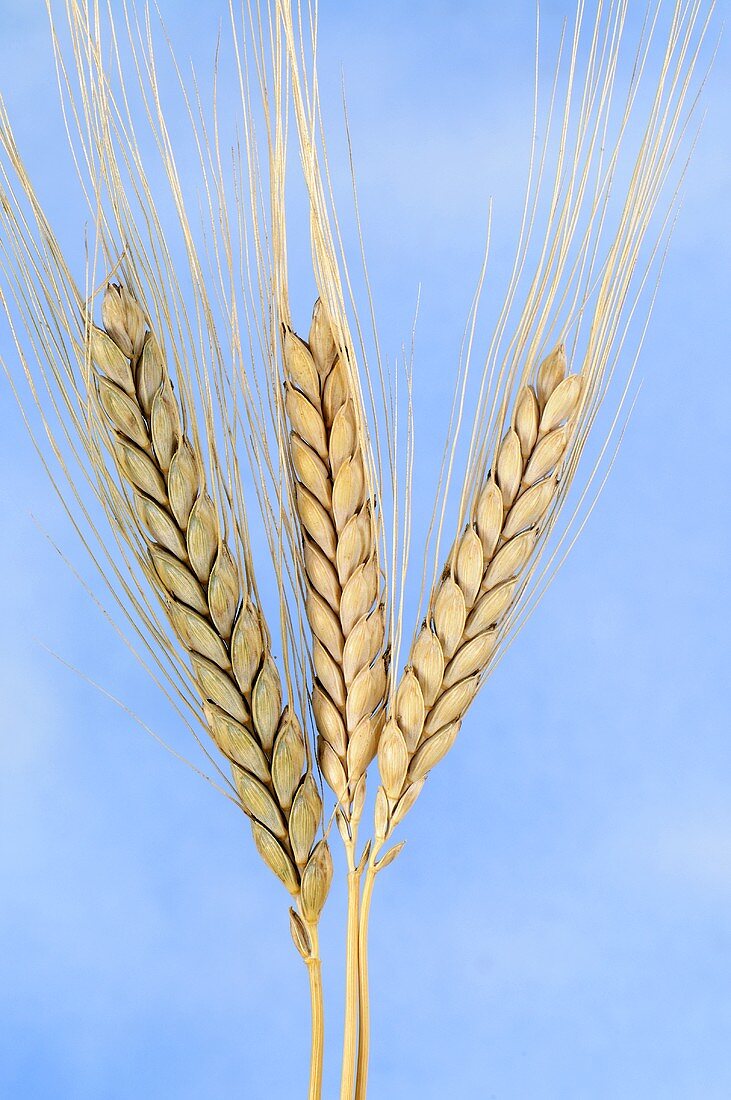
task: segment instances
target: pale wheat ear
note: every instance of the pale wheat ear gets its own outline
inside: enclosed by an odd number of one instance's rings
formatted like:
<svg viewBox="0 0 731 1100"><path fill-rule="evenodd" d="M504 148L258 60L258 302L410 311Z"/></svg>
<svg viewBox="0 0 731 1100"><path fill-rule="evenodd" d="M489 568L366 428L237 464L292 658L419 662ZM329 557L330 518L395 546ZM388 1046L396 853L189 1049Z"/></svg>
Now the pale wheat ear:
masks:
<svg viewBox="0 0 731 1100"><path fill-rule="evenodd" d="M387 658L384 651L385 622L381 572L373 520L376 505L368 486L363 443L346 361L347 349L338 348L322 301L316 302L307 344L286 326L283 331L283 355L286 375L284 403L290 428L290 454L294 474L296 507L302 527L304 565L307 588L307 615L313 634L313 656L316 679L311 700L319 735L318 755L322 772L339 801L339 818L347 844L353 840L351 818L360 816L352 808L362 802L362 779L376 752L387 688Z"/></svg>
<svg viewBox="0 0 731 1100"><path fill-rule="evenodd" d="M144 311L125 287L111 284L101 301L104 329L88 326L88 348L97 372L91 382L116 470L101 469L103 477L119 476L130 488L138 529L148 548L153 579L177 637L190 655L194 679L201 696L208 729L219 750L229 759L240 803L251 820L256 845L262 857L295 897L301 897L306 922L317 922L330 882L321 869L327 846L315 849L316 832L321 816L321 802L307 770L304 736L295 714L283 702L282 685L269 649L269 632L255 600L245 565L242 572L227 542L215 504L207 491L201 457L183 429L183 420L161 345L148 327ZM130 519L126 512L116 518L121 527ZM322 885L312 889L310 879Z"/></svg>
<svg viewBox="0 0 731 1100"><path fill-rule="evenodd" d="M539 526L557 499L560 474L573 437L583 384L581 376L567 374L565 349L561 343L542 363L531 383L518 390L513 414L498 449L494 469L477 498L469 520L453 546L441 579L431 595L427 617L418 633L377 752L383 785L376 803L376 839L382 845L413 806L429 771L446 755L455 740L465 713L477 692L500 640L500 626L513 606L520 578L535 552Z"/></svg>

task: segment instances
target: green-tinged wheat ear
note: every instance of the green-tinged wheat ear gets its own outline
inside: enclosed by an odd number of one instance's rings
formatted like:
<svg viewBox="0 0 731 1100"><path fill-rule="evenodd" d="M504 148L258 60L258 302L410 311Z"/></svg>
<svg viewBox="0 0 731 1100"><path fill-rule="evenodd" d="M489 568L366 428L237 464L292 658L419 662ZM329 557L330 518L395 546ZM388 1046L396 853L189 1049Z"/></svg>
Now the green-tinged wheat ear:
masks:
<svg viewBox="0 0 731 1100"><path fill-rule="evenodd" d="M516 397L511 422L499 446L493 470L474 500L470 521L452 547L441 578L431 595L428 614L415 640L379 743L378 760L382 784L376 803L376 834L379 841L387 839L414 804L429 772L444 757L454 743L467 710L481 686L500 638L502 625L514 605L521 575L532 560L541 526L558 492L561 465L570 445L582 389L581 375L566 375L566 355L561 344L539 366L534 385L523 385Z"/></svg>
<svg viewBox="0 0 731 1100"><path fill-rule="evenodd" d="M143 310L126 287L113 285L105 292L102 308L104 329L88 326L89 353L95 365L94 389L108 429L108 442L122 479L131 487L139 529L147 543L151 568L149 573L168 614L175 634L189 654L193 681L200 694L209 734L229 762L242 808L250 818L258 852L291 893L298 897L307 883L308 919L315 919L325 900L329 879L323 870L328 858L326 841L315 842L322 815L321 798L306 762L305 740L297 716L283 701L282 684L270 650L268 627L250 591L249 579L225 539L217 508L207 490L203 460L183 431L182 411L175 395L161 346L149 328Z"/></svg>
<svg viewBox="0 0 731 1100"><path fill-rule="evenodd" d="M362 777L374 756L382 727L388 675L388 655L384 651L385 626L383 578L379 564L374 495L369 477L362 419L358 414L345 351L338 348L322 302L316 302L307 343L286 327L282 330L285 373L285 406L290 428L290 452L295 481L296 509L301 525L307 594L306 611L313 636L314 683L312 705L318 732L318 757L323 775L337 797L346 816L362 799Z"/></svg>

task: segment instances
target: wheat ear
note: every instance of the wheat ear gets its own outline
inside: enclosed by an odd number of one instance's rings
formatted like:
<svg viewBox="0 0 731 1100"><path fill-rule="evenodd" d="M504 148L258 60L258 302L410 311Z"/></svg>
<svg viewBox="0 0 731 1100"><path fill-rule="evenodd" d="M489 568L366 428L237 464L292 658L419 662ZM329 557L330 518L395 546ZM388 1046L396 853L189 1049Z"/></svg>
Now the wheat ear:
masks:
<svg viewBox="0 0 731 1100"><path fill-rule="evenodd" d="M346 817L359 815L364 789L361 779L376 753L386 696L388 660L384 653L385 615L374 516L374 496L370 490L360 425L345 355L338 350L323 304L316 302L307 344L288 328L284 328L285 405L290 428L290 452L295 478L296 508L302 530L306 588L306 612L313 636L314 683L312 705L318 732L318 757L323 775L334 792Z"/></svg>
<svg viewBox="0 0 731 1100"><path fill-rule="evenodd" d="M110 286L103 297L102 314L104 329L88 326L89 353L97 369L94 379L96 396L110 427L108 438L119 473L132 490L136 515L149 555L150 575L163 602L175 634L188 652L210 735L230 764L241 807L250 819L256 846L262 858L298 901L306 923L316 923L328 892L332 870L327 841L315 842L322 811L320 796L309 766L302 728L292 708L282 703L282 684L271 653L267 626L223 534L218 511L206 489L203 462L183 430L181 408L175 396L161 346L147 326L143 310L125 287Z"/></svg>
<svg viewBox="0 0 731 1100"><path fill-rule="evenodd" d="M582 393L581 374L566 375L566 351L561 343L539 366L535 385L523 385L516 396L511 422L500 443L493 470L476 496L469 523L452 547L442 577L432 593L428 613L415 640L379 744L378 761L382 784L376 799L376 842L383 843L413 806L431 769L444 757L454 743L465 714L485 678L520 588L520 576L532 560L543 522L559 492L561 467L569 448Z"/></svg>

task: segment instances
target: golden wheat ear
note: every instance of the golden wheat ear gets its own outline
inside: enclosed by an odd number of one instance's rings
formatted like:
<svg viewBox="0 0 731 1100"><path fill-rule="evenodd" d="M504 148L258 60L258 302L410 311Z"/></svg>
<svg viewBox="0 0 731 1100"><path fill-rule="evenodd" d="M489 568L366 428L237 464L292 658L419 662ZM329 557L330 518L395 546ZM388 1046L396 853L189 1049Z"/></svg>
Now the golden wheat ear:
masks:
<svg viewBox="0 0 731 1100"><path fill-rule="evenodd" d="M263 859L300 903L306 921L316 921L324 904L333 872L327 840L316 841L323 807L308 761L302 726L290 705L283 705L282 683L271 653L268 628L253 595L248 566L239 563L224 535L220 514L207 490L202 457L184 430L181 405L175 395L161 344L147 325L144 310L125 286L109 285L102 303L103 328L87 325L88 352L93 364L93 404L107 426L106 438L119 477L131 490L136 520L149 555L149 575L166 610L175 635L188 652L193 680L202 701L209 734L230 764L240 804L251 821L255 844Z"/></svg>
<svg viewBox="0 0 731 1100"><path fill-rule="evenodd" d="M453 746L465 714L485 678L518 593L521 577L533 558L544 520L558 496L563 461L571 448L582 391L581 374L566 374L566 351L561 343L540 365L533 385L522 385L515 400L511 422L499 446L494 467L474 498L470 521L452 546L441 578L431 594L428 613L414 643L377 750L382 784L376 803L376 837L385 841L416 802L427 776Z"/></svg>
<svg viewBox="0 0 731 1100"><path fill-rule="evenodd" d="M346 818L359 819L366 787L363 778L376 750L383 723L388 674L388 655L384 651L385 626L384 591L378 552L374 495L369 479L364 431L350 380L347 350L338 349L322 301L316 302L307 343L286 327L282 330L285 373L285 407L290 430L290 455L295 481L295 503L302 530L306 591L306 614L312 631L315 678L312 707L318 732L318 757L323 775L335 794Z"/></svg>

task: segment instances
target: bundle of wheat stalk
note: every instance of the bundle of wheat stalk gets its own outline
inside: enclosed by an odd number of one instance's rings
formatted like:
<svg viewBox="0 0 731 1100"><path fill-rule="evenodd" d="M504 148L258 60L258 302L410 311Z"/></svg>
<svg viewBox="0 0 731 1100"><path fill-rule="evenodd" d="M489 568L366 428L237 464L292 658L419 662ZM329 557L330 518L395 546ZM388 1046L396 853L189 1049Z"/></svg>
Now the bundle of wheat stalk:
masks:
<svg viewBox="0 0 731 1100"><path fill-rule="evenodd" d="M231 153L234 201L224 180L219 117L212 137L196 95L182 94L198 150L207 221L202 239L188 215L190 203L163 112L149 15L143 25L125 4L126 56L112 25L88 0L68 0L70 62L54 33L63 104L77 164L83 167L96 238L82 293L75 259L66 259L25 169L4 107L0 114L0 268L14 353L4 364L39 451L141 654L192 728L204 731L220 756L209 755L223 793L249 818L257 851L291 895L290 930L309 973L312 1017L309 1100L323 1091L324 1017L318 925L333 879L331 825L336 824L345 848L348 895L341 1100L366 1100L370 1048L368 933L374 882L404 846L391 838L419 799L429 774L451 750L478 691L538 600L576 529L570 500L588 440L622 357L628 326L662 243L673 200L667 185L689 120L690 89L713 6L690 0L648 20L622 100L618 85L628 0L597 0L593 22L580 4L565 65L566 98L553 143L555 89L541 152L534 141L523 225L512 276L476 388L469 381L477 305L470 321L469 353L457 374L450 447L472 407L472 426L464 467L447 451L424 563L435 571L411 644L400 658L410 514L411 451L403 467L389 400L380 357L375 375L355 309L323 144L315 53L316 19L280 0L231 20L230 39L241 90L244 140ZM294 120L306 193L316 300L309 327L293 320L289 294L287 205L290 116ZM276 630L268 627L253 560L252 504L272 558ZM144 122L156 139L177 231L159 206L136 132ZM575 497L580 505L599 466L593 465ZM630 170L621 189L617 183L622 154Z"/></svg>

